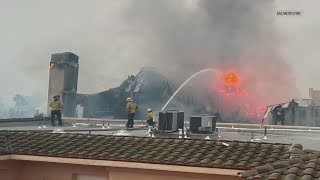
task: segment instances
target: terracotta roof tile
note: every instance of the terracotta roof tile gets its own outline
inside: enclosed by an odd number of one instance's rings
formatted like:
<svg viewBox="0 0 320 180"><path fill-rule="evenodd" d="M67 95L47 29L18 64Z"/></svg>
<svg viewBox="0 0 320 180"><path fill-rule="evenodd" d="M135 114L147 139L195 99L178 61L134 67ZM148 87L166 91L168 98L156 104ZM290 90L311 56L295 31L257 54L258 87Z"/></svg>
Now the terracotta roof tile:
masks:
<svg viewBox="0 0 320 180"><path fill-rule="evenodd" d="M271 164L269 165L273 167L273 169L269 167L269 168L265 166L255 167L253 170L247 171L240 173L244 178L251 179L256 177L260 177L263 179L271 179L280 180L285 179L289 180L304 179L309 180L320 179L320 161L319 157L316 157L316 159L311 159L314 158L314 154L305 154L300 157L299 157L292 159L282 160Z"/></svg>
<svg viewBox="0 0 320 180"><path fill-rule="evenodd" d="M241 161L235 166L238 167L240 169L246 169L246 168L249 163L246 161Z"/></svg>
<svg viewBox="0 0 320 180"><path fill-rule="evenodd" d="M272 180L276 180L280 178L281 176L281 172L275 172L271 174L268 179Z"/></svg>
<svg viewBox="0 0 320 180"><path fill-rule="evenodd" d="M297 176L295 175L297 174L289 174L285 176L284 179L285 180L295 180Z"/></svg>
<svg viewBox="0 0 320 180"><path fill-rule="evenodd" d="M209 140L179 139L167 138L158 138L118 136L91 135L81 134L59 134L38 132L16 131L0 131L0 154L11 154L34 155L91 159L107 160L141 162L191 166L208 167L225 168L249 170L251 168L257 168L250 171L249 175L253 178L263 178L268 171L270 178L284 176L291 176L291 173L296 176L300 173L310 175L314 177L319 175L317 171L311 171L319 167L318 162L308 162L305 166L297 167L289 172L290 168L282 171L275 171L279 168L285 168L306 161L306 159L289 159L293 154L297 155L303 153L302 146L297 145L261 143L251 142L229 141L223 141L230 146L226 146L221 141ZM317 156L315 151L310 151L315 156ZM278 162L275 161L282 160Z"/></svg>
<svg viewBox="0 0 320 180"><path fill-rule="evenodd" d="M253 162L249 167L251 168L256 167L260 165L263 165L259 162Z"/></svg>
<svg viewBox="0 0 320 180"><path fill-rule="evenodd" d="M255 176L259 174L258 170L254 169L250 169L252 170L245 171L237 174L241 177L251 177L251 179L254 175Z"/></svg>

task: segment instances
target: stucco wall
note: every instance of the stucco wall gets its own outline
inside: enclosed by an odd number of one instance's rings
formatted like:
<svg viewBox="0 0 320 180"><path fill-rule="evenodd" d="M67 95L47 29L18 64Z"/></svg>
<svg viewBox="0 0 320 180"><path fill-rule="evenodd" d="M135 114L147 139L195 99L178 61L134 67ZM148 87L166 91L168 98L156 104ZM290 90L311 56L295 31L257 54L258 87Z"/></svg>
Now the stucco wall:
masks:
<svg viewBox="0 0 320 180"><path fill-rule="evenodd" d="M87 177L80 180L99 180L103 179L108 180L161 180L165 179L168 180L192 180L196 179L203 180L236 180L241 178L233 176L205 175L203 175L192 173L187 173L169 172L150 170L133 169L92 166L77 165L54 163L37 162L27 161L23 161L5 160L0 162L0 179L3 180L78 180L76 175L83 175Z"/></svg>
<svg viewBox="0 0 320 180"><path fill-rule="evenodd" d="M142 171L144 170L123 169L125 168L120 169L116 169L112 168L113 169L109 169L109 179L112 180L131 180L129 179L136 180L195 180L193 179L202 180L237 180L241 179L241 178L234 176L209 175L204 175L189 173L168 172L154 171L146 170Z"/></svg>
<svg viewBox="0 0 320 180"><path fill-rule="evenodd" d="M25 161L17 161L7 160L5 161L0 161L0 179L3 180L76 180L77 174L84 175L106 177L107 180L107 170L103 167L94 166L74 165L54 163L37 162Z"/></svg>

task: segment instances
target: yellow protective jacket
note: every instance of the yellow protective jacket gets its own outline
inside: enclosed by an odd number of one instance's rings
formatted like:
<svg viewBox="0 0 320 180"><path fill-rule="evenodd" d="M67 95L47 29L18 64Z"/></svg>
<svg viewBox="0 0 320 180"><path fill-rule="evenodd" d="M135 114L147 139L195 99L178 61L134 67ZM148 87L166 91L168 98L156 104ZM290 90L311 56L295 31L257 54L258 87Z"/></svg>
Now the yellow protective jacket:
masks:
<svg viewBox="0 0 320 180"><path fill-rule="evenodd" d="M149 120L153 120L153 112L149 112L147 115L148 119Z"/></svg>
<svg viewBox="0 0 320 180"><path fill-rule="evenodd" d="M64 106L63 101L62 103L59 99L58 101L54 101L50 103L50 106L51 110L61 110Z"/></svg>
<svg viewBox="0 0 320 180"><path fill-rule="evenodd" d="M137 111L138 107L136 103L132 102L128 102L126 106L126 112L130 114L131 113L135 113Z"/></svg>

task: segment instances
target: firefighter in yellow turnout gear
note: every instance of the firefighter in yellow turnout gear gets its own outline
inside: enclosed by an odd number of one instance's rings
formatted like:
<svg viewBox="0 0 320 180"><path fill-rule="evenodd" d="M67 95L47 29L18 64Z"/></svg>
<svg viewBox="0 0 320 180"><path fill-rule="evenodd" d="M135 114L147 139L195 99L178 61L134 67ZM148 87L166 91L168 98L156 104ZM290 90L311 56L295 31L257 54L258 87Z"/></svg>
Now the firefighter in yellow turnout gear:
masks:
<svg viewBox="0 0 320 180"><path fill-rule="evenodd" d="M155 123L154 124L153 117L153 113L152 109L148 108L150 109L147 109L147 116L148 118L146 122L147 122L148 126L152 126L153 127Z"/></svg>
<svg viewBox="0 0 320 180"><path fill-rule="evenodd" d="M128 127L126 128L133 128L134 122L134 118L135 114L138 109L138 105L137 104L133 102L132 98L127 98L126 100L127 102L126 107L126 111L128 114L128 121L126 126Z"/></svg>
<svg viewBox="0 0 320 180"><path fill-rule="evenodd" d="M51 113L51 125L54 126L55 126L54 119L55 121L55 116L57 116L59 126L62 126L62 124L61 111L64 106L63 102L61 101L60 100L60 96L58 95L53 97L54 99L54 101L50 103Z"/></svg>
<svg viewBox="0 0 320 180"><path fill-rule="evenodd" d="M149 108L148 110L147 108L147 118L148 118L146 122L148 127L148 131L149 137L152 136L152 131L156 130L156 123L155 123L153 118L154 114L153 115L153 110Z"/></svg>

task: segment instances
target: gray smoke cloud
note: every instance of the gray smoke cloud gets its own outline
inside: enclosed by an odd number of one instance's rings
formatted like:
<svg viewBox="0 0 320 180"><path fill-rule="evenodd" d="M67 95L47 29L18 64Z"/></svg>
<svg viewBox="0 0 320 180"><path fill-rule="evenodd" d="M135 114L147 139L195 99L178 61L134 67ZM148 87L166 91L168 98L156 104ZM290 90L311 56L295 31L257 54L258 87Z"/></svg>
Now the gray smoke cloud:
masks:
<svg viewBox="0 0 320 180"><path fill-rule="evenodd" d="M248 88L264 100L265 104L283 100L296 93L294 75L290 67L279 54L281 44L274 28L272 16L274 9L272 1L226 0L222 1L214 0L166 0L112 1L83 1L71 0L66 2L61 0L53 1L31 0L27 2L7 1L1 1L0 12L0 21L3 25L0 31L0 49L1 67L9 64L11 68L5 68L0 73L3 82L13 82L0 92L6 96L15 93L31 95L42 95L46 100L48 80L48 64L52 53L71 51L80 56L79 90L83 93L93 93L117 86L130 74L136 74L142 66L156 66L173 81L176 87L192 74L204 68L214 68L222 70L235 69L248 83ZM211 84L212 80L206 74L194 80L194 82L182 91L197 94L210 91L203 83Z"/></svg>
<svg viewBox="0 0 320 180"><path fill-rule="evenodd" d="M149 64L160 68L168 76L178 84L182 83L188 76L202 69L209 68L214 68L222 71L233 70L237 72L242 80L246 81L245 87L249 92L248 102L258 101L259 105L264 105L281 101L285 101L297 94L294 74L291 68L281 56L280 53L282 44L274 25L274 18L272 14L275 10L274 5L272 1L257 1L243 0L239 1L229 0L220 1L216 0L184 1L157 1L140 0L131 3L126 14L127 19L131 26L133 32L138 32L134 35L143 39L146 47L145 51L150 59ZM207 79L193 83L193 94L202 100L209 99L202 93L209 90L203 86L210 86L213 80Z"/></svg>
<svg viewBox="0 0 320 180"><path fill-rule="evenodd" d="M28 2L0 0L0 21L1 25L0 34L0 64L1 68L0 75L0 80L4 85L0 90L3 101L7 106L13 106L12 97L16 94L20 94L30 96L40 96L44 102L41 105L43 111L46 107L46 99L48 88L48 83L49 65L51 54L69 51L74 53L80 56L79 92L88 93L95 93L119 85L128 75L139 71L139 64L128 62L129 56L134 57L136 56L128 46L125 41L133 39L126 31L126 26L121 18L122 11L126 6L127 2L105 1L95 1L95 2L72 0L66 2L61 0L53 1L31 0Z"/></svg>

